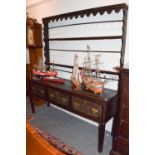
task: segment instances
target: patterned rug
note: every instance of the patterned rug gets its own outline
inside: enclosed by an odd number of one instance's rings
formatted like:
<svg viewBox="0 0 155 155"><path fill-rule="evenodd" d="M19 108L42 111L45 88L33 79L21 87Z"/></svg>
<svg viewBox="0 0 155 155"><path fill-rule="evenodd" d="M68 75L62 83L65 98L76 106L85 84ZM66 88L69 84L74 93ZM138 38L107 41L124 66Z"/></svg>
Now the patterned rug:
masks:
<svg viewBox="0 0 155 155"><path fill-rule="evenodd" d="M62 141L57 138L56 138L52 135L47 132L42 130L42 129L35 127L37 128L35 128L38 134L43 138L51 145L53 146L60 151L66 154L67 155L83 155L85 154L81 153L75 149L66 144Z"/></svg>

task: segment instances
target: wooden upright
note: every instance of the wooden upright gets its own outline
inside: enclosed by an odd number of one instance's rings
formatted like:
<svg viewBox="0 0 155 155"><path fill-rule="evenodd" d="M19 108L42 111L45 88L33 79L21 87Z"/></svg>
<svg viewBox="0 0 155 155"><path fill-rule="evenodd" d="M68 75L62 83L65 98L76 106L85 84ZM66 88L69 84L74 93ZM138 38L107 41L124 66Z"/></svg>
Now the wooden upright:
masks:
<svg viewBox="0 0 155 155"><path fill-rule="evenodd" d="M36 64L40 62L41 63L43 58L42 45L42 25L40 24L34 19L28 17L26 23L26 47L28 48L29 54L29 62L30 63L26 64L26 94L29 95L29 81L31 76L31 72L34 65L35 64Z"/></svg>
<svg viewBox="0 0 155 155"><path fill-rule="evenodd" d="M112 147L112 151L111 149L110 155L129 155L129 69L127 68L121 68L120 71L120 78L119 95L119 99L116 121L114 125L113 142Z"/></svg>

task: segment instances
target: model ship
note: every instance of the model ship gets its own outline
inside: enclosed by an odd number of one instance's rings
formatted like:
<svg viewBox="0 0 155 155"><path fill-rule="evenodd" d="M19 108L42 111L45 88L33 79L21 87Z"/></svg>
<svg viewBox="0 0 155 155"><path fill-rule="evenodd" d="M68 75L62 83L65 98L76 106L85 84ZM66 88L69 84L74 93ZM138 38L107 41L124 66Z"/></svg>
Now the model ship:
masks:
<svg viewBox="0 0 155 155"><path fill-rule="evenodd" d="M51 67L48 71L47 68L47 66L40 64L36 64L33 66L32 75L37 78L42 78L49 77L53 78L51 77L56 77L58 73L55 69L54 66L54 62L52 67L52 69Z"/></svg>
<svg viewBox="0 0 155 155"><path fill-rule="evenodd" d="M94 61L91 60L90 53L90 48L91 47L87 46L87 50L88 52L87 56L84 60L83 67L81 72L82 82L84 85L87 91L88 90L89 90L95 93L96 94L102 93L103 91L104 86L105 82L102 82L100 79L100 71L99 64L101 64L99 59L100 57L100 55L95 55L95 57ZM94 65L95 67L95 74L97 75L93 76L92 72L93 68L92 66Z"/></svg>
<svg viewBox="0 0 155 155"><path fill-rule="evenodd" d="M73 69L71 77L71 79L73 86L74 90L76 90L80 89L82 81L79 69L78 59L79 59L77 55L75 53L74 58L74 62Z"/></svg>

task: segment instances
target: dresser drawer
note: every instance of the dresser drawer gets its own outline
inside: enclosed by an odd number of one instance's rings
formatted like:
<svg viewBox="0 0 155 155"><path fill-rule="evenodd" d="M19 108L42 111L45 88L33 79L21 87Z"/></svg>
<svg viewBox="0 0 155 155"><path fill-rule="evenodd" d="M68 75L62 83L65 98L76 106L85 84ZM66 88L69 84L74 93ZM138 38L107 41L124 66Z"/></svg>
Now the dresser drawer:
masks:
<svg viewBox="0 0 155 155"><path fill-rule="evenodd" d="M129 137L129 125L128 124L124 122L120 122L119 133L120 136L128 139Z"/></svg>
<svg viewBox="0 0 155 155"><path fill-rule="evenodd" d="M129 107L129 97L124 95L121 95L120 97L120 101L123 106L125 107Z"/></svg>
<svg viewBox="0 0 155 155"><path fill-rule="evenodd" d="M44 87L40 85L34 84L31 85L31 90L32 94L45 98L46 98L46 91L45 87Z"/></svg>
<svg viewBox="0 0 155 155"><path fill-rule="evenodd" d="M123 95L127 95L128 97L129 93L129 75L126 73L122 73L123 78L121 78L121 92Z"/></svg>
<svg viewBox="0 0 155 155"><path fill-rule="evenodd" d="M95 119L97 119L101 117L102 107L103 106L94 103L94 102L81 98L74 96L72 98L72 107L74 111L79 112L89 117L91 117Z"/></svg>
<svg viewBox="0 0 155 155"><path fill-rule="evenodd" d="M67 107L65 106L69 106L69 95L67 93L55 90L56 89L50 89L52 88L48 89L48 98L49 100L57 103L57 104Z"/></svg>
<svg viewBox="0 0 155 155"><path fill-rule="evenodd" d="M128 122L129 122L129 108L125 107L124 106L121 110L121 120Z"/></svg>
<svg viewBox="0 0 155 155"><path fill-rule="evenodd" d="M115 140L114 145L114 149L117 153L118 152L123 155L129 155L129 140L121 137L117 137Z"/></svg>

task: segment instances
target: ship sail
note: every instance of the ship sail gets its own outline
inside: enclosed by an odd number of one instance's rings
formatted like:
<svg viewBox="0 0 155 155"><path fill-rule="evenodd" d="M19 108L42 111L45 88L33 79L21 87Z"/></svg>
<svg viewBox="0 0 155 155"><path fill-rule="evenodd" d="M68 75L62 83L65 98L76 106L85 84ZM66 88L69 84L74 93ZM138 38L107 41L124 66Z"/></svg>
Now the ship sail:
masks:
<svg viewBox="0 0 155 155"><path fill-rule="evenodd" d="M81 77L79 69L78 59L79 60L77 53L76 55L75 53L74 58L74 64L72 73L71 78L71 80L73 84L73 86L75 90L80 89L82 80Z"/></svg>

